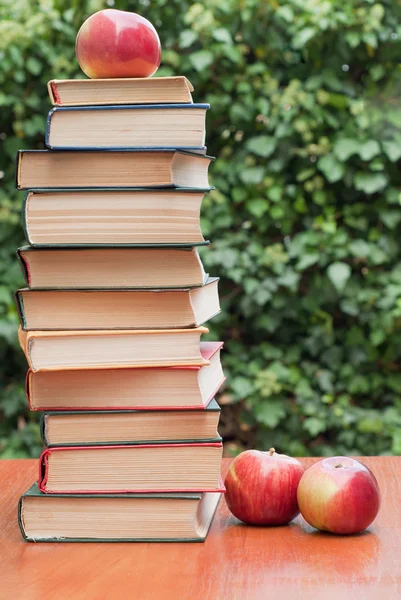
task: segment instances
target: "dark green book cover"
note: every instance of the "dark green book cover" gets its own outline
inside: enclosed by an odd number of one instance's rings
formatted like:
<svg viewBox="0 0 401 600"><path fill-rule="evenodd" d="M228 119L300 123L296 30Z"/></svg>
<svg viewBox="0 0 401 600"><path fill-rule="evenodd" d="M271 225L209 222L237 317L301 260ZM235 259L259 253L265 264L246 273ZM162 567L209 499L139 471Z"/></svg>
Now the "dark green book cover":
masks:
<svg viewBox="0 0 401 600"><path fill-rule="evenodd" d="M104 327L103 323L89 326L85 322L85 312L81 314L81 319L85 326L79 327L77 323L72 326L67 323L50 326L48 320L52 318L53 313L58 315L60 323L60 313L57 309L63 296L70 295L68 304L63 317L69 317L73 314L80 314L79 302L82 298L81 294L92 295L93 304L91 309L92 313L98 311L100 305L96 305L96 293L103 293L110 294L121 293L131 298L128 305L135 300L131 294L158 294L153 298L163 302L163 294L176 294L183 293L190 297L193 290L204 288L210 285L218 283L219 277L209 277L202 286L174 288L155 288L151 289L137 288L98 288L64 289L60 288L50 289L32 289L27 287L17 290L14 294L14 300L22 329L27 330L45 330L114 329L152 329L156 328L177 329L196 327L201 325L220 313L220 306L215 306L209 314L202 313L202 322L197 321L197 312L191 303L193 314L185 321L174 317L174 324L165 325L165 319L170 316L169 310L163 305L164 316L162 324L155 324L150 315L146 324L136 324L128 318L124 325L115 323ZM40 312L43 317L43 324L34 327L30 321L33 313L28 308L28 315L25 309L24 296L38 296L44 298L50 294L57 300L52 301L51 308L41 308ZM184 317L184 311L179 315ZM73 297L74 292L79 296ZM132 314L131 319L136 315Z"/></svg>
<svg viewBox="0 0 401 600"><path fill-rule="evenodd" d="M206 246L210 244L209 240L195 244L175 244L167 245L163 244L133 245L124 244L120 245L111 244L95 245L87 246L67 245L63 244L50 246L35 247L28 245L23 246L17 249L17 255L25 281L28 287L32 287L30 280L30 269L29 264L23 254L46 252L67 252L80 249L83 253L86 251L100 251L105 248L117 251L121 249L131 250L134 252L145 248L156 251L166 248L171 249L175 249L180 252L193 252L197 246ZM110 289L155 289L155 285L146 287L142 285L141 288L133 286L109 286ZM35 286L35 289L86 289L81 287L71 287L67 286L59 287L53 285L45 287ZM182 285L177 286L156 286L160 289L183 289ZM202 286L209 279L209 274L203 271L203 279ZM185 285L184 288L192 288L199 287L198 283L197 285ZM104 286L94 286L90 289L104 289Z"/></svg>
<svg viewBox="0 0 401 600"><path fill-rule="evenodd" d="M107 446L112 444L125 445L171 443L194 443L221 442L222 438L218 434L217 436L203 439L179 439L129 440L123 442L119 440L107 441L106 442L98 441L89 443L84 440L78 442L68 443L56 443L50 444L47 438L46 429L46 425L47 419L53 415L58 417L62 416L68 418L68 415L92 415L95 419L97 415L111 415L116 414L135 415L139 416L144 413L150 414L183 413L187 414L191 411L191 414L210 412L220 412L220 408L215 399L212 399L208 405L203 409L197 410L176 409L146 410L98 410L94 411L88 410L81 410L45 411L42 415L40 423L40 432L42 441L46 447L88 446Z"/></svg>
<svg viewBox="0 0 401 600"><path fill-rule="evenodd" d="M66 494L56 493L51 495L43 493L38 489L38 484L34 483L19 499L18 508L18 521L22 536L26 541L41 542L204 542L221 498L221 493L204 494L200 493L147 493L137 494L133 493L107 494ZM168 503L172 503L171 514L176 510L175 500L183 500L194 503L193 516L195 521L200 503L206 496L210 505L209 518L205 519L203 535L196 536L194 530L194 537L169 537L161 535L157 537L108 538L102 537L60 537L48 535L34 537L27 531L24 517L25 501L31 498L40 498L40 502L46 503L58 498L64 498L75 504L74 509L75 514L80 503L84 502L87 506L88 500L93 499L94 505L101 498L112 498L116 500L116 513L118 513L118 499L142 500L151 499L162 499L166 501L168 520L169 512ZM56 510L54 507L51 516L53 517ZM48 512L44 508L44 515Z"/></svg>

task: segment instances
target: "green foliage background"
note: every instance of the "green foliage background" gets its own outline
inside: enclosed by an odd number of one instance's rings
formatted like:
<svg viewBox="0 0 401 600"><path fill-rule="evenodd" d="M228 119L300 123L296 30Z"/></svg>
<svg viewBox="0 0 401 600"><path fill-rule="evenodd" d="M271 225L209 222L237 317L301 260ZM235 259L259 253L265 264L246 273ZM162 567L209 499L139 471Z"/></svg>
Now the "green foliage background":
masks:
<svg viewBox="0 0 401 600"><path fill-rule="evenodd" d="M355 454L401 454L401 254L400 243L401 201L400 166L401 152L400 3L392 1L348 0L202 0L104 1L94 0L0 0L0 127L2 188L0 198L0 364L1 392L0 457L37 455L41 447L35 418L27 409L23 391L25 364L16 342L17 319L11 293L23 283L14 251L23 241L19 212L22 198L14 190L14 159L17 148L42 148L48 103L46 85L50 78L81 77L74 53L75 34L85 18L96 10L111 7L135 11L150 19L159 31L164 52L160 75L185 74L195 86L194 100L211 102L208 118L208 150L218 158L211 173L216 190L207 197L203 211L203 230L214 243L202 256L212 274L221 275L222 314L211 324L211 335L227 340L224 360L229 382L220 398L223 405L222 431L231 449L253 446L277 448L295 455L340 453Z"/></svg>

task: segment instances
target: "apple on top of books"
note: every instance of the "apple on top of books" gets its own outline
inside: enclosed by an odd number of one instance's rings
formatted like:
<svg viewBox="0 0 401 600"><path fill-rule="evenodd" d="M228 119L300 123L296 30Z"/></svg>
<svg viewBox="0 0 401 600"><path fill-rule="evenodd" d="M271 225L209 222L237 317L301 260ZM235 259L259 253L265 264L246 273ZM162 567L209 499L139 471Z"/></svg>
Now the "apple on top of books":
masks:
<svg viewBox="0 0 401 600"><path fill-rule="evenodd" d="M76 54L78 62L81 68L88 77L93 79L106 78L129 78L150 77L156 72L160 64L161 56L161 45L156 29L147 19L135 13L113 9L106 9L97 12L90 16L82 25L77 35L76 42Z"/></svg>

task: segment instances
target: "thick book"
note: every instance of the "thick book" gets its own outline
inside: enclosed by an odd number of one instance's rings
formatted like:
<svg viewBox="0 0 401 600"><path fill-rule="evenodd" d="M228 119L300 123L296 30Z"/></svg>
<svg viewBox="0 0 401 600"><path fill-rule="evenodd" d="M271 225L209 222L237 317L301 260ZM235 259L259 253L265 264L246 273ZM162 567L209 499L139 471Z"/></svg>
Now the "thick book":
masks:
<svg viewBox="0 0 401 600"><path fill-rule="evenodd" d="M31 288L51 289L60 288L69 289L106 288L141 288L145 289L164 288L191 288L204 285L209 277L205 272L196 247L119 247L115 246L105 247L53 247L35 248L26 246L18 249L18 255L27 284Z"/></svg>
<svg viewBox="0 0 401 600"><path fill-rule="evenodd" d="M209 331L205 327L189 329L139 330L37 331L25 331L19 328L18 335L20 345L26 357L29 367L32 371L66 369L76 370L85 369L134 368L165 366L201 366L209 363L203 357L200 351L200 336Z"/></svg>
<svg viewBox="0 0 401 600"><path fill-rule="evenodd" d="M173 244L182 243L193 244L205 242L200 226L200 212L202 201L209 188L201 190L184 188L163 189L106 190L38 190L27 192L23 207L23 224L28 244L36 246L45 246L57 244L87 245L102 244Z"/></svg>
<svg viewBox="0 0 401 600"><path fill-rule="evenodd" d="M170 187L209 188L208 173L209 164L213 158L203 154L177 151L169 149L154 151L137 149L130 151L64 151L52 152L48 150L22 150L17 153L16 178L16 189L34 189L117 188Z"/></svg>
<svg viewBox="0 0 401 600"><path fill-rule="evenodd" d="M131 290L127 289L117 290L108 289L100 290L37 290L25 288L19 290L14 294L22 328L28 330L58 330L125 329L186 329L199 326L209 320L220 312L218 289L218 278L209 278L202 287L195 288L162 290Z"/></svg>
<svg viewBox="0 0 401 600"><path fill-rule="evenodd" d="M52 80L48 82L48 91L51 103L57 106L113 105L124 104L128 105L135 104L172 104L192 103L193 86L185 76L175 76L173 77L131 78L99 79L84 79Z"/></svg>
<svg viewBox="0 0 401 600"><path fill-rule="evenodd" d="M204 542L221 497L221 492L192 493L184 492L177 493L125 494L46 494L40 491L36 482L21 496L18 506L18 521L23 538L27 541L36 542Z"/></svg>
<svg viewBox="0 0 401 600"><path fill-rule="evenodd" d="M131 445L147 443L156 444L166 442L182 443L205 442L220 442L221 438L217 430L220 413L220 409L216 401L212 400L203 410L176 410L104 411L83 411L45 412L42 416L40 429L43 442L48 447L108 445Z"/></svg>
<svg viewBox="0 0 401 600"><path fill-rule="evenodd" d="M207 364L203 366L185 367L129 369L65 370L27 372L26 381L26 396L31 410L128 410L157 410L162 409L191 410L202 409L209 404L225 380L220 357L223 342L200 342L201 356Z"/></svg>
<svg viewBox="0 0 401 600"><path fill-rule="evenodd" d="M132 493L193 491L198 492L220 492L224 490L220 475L220 469L222 454L222 442L217 442L202 443L160 444L56 447L44 449L39 460L39 476L38 485L41 492L48 493Z"/></svg>
<svg viewBox="0 0 401 600"><path fill-rule="evenodd" d="M130 150L134 148L201 150L205 150L205 131L206 111L210 108L208 104L150 104L146 105L126 105L104 106L54 107L48 114L45 142L47 147L54 150L72 150L81 149L86 150L111 149Z"/></svg>

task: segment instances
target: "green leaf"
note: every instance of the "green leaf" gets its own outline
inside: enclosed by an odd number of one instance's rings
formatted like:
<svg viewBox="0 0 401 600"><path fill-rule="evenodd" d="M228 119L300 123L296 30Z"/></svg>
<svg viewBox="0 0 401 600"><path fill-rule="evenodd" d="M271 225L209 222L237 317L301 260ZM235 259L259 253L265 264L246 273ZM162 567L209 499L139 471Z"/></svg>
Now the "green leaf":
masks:
<svg viewBox="0 0 401 600"><path fill-rule="evenodd" d="M342 161L346 161L353 155L359 153L360 148L360 144L357 140L350 138L343 138L336 141L333 148L334 153L338 159Z"/></svg>
<svg viewBox="0 0 401 600"><path fill-rule="evenodd" d="M197 35L195 31L191 30L184 30L180 32L179 41L179 47L184 49L190 47L196 40L197 39Z"/></svg>
<svg viewBox="0 0 401 600"><path fill-rule="evenodd" d="M373 140L370 140L360 145L359 154L362 160L367 161L371 160L374 157L381 153L380 147L377 141Z"/></svg>
<svg viewBox="0 0 401 600"><path fill-rule="evenodd" d="M335 262L330 265L327 269L327 274L329 279L337 290L338 291L342 291L351 275L351 270L350 266L346 263L342 262Z"/></svg>
<svg viewBox="0 0 401 600"><path fill-rule="evenodd" d="M247 202L247 208L254 217L259 218L266 214L269 208L269 204L267 200L262 198L255 198Z"/></svg>
<svg viewBox="0 0 401 600"><path fill-rule="evenodd" d="M203 71L209 67L213 63L214 57L212 52L207 50L203 50L193 53L188 57L193 67L198 71Z"/></svg>
<svg viewBox="0 0 401 600"><path fill-rule="evenodd" d="M359 240L354 240L350 243L349 248L352 255L359 258L362 257L366 258L369 254L370 250L370 245L362 239L357 239Z"/></svg>
<svg viewBox="0 0 401 600"><path fill-rule="evenodd" d="M243 169L240 173L240 177L244 184L252 184L256 185L261 183L263 179L266 170L262 167L252 167Z"/></svg>
<svg viewBox="0 0 401 600"><path fill-rule="evenodd" d="M277 400L270 400L264 400L263 403L254 406L253 412L258 422L270 428L275 428L286 415L286 411L283 403Z"/></svg>
<svg viewBox="0 0 401 600"><path fill-rule="evenodd" d="M236 397L240 399L247 398L254 391L254 387L250 379L244 377L238 376L231 379L231 387Z"/></svg>
<svg viewBox="0 0 401 600"><path fill-rule="evenodd" d="M29 57L26 62L27 69L34 75L38 75L41 73L42 69L42 64L37 58L33 57Z"/></svg>
<svg viewBox="0 0 401 600"><path fill-rule="evenodd" d="M387 184L387 180L386 176L381 173L358 172L355 176L354 183L356 189L364 192L369 195L375 193L384 189Z"/></svg>
<svg viewBox="0 0 401 600"><path fill-rule="evenodd" d="M214 39L225 44L232 44L233 42L232 38L228 30L224 28L216 28L212 33L212 37L213 35Z"/></svg>
<svg viewBox="0 0 401 600"><path fill-rule="evenodd" d="M296 266L297 271L302 271L317 263L320 257L320 254L315 252L309 252L311 253L303 254L301 257L298 262Z"/></svg>
<svg viewBox="0 0 401 600"><path fill-rule="evenodd" d="M247 149L251 152L259 156L266 158L270 156L274 151L276 147L276 141L273 137L263 135L249 139L246 145Z"/></svg>
<svg viewBox="0 0 401 600"><path fill-rule="evenodd" d="M333 154L328 154L317 161L318 167L320 171L324 174L326 178L330 183L334 183L338 181L343 177L344 173L344 167L336 158Z"/></svg>
<svg viewBox="0 0 401 600"><path fill-rule="evenodd" d="M327 427L324 421L315 417L309 417L304 420L303 424L303 428L313 437L317 436L324 431L325 431Z"/></svg>
<svg viewBox="0 0 401 600"><path fill-rule="evenodd" d="M386 142L382 142L383 149L389 160L393 162L397 162L401 157L401 143L399 142L392 141L388 141Z"/></svg>
<svg viewBox="0 0 401 600"><path fill-rule="evenodd" d="M316 33L316 29L313 27L308 27L303 29L296 34L292 40L292 44L293 48L298 49L302 48L314 37Z"/></svg>

